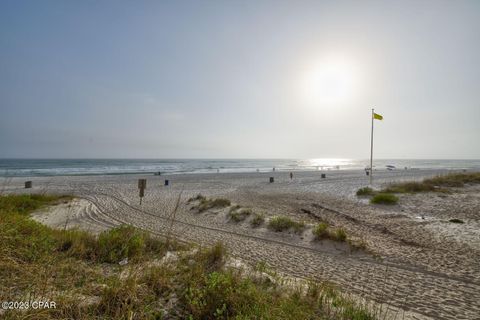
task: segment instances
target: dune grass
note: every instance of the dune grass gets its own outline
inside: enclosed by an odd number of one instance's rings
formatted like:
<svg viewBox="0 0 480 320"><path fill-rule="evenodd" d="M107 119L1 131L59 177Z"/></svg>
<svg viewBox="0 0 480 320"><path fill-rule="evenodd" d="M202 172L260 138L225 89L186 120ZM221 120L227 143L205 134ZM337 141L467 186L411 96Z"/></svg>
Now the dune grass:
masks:
<svg viewBox="0 0 480 320"><path fill-rule="evenodd" d="M250 221L250 223L251 227L256 228L263 224L265 220L265 218L264 214L255 213Z"/></svg>
<svg viewBox="0 0 480 320"><path fill-rule="evenodd" d="M329 227L327 223L323 222L322 222L318 224L312 229L312 232L316 239L320 240L322 239L326 239L330 237L330 234L328 228Z"/></svg>
<svg viewBox="0 0 480 320"><path fill-rule="evenodd" d="M369 187L365 187L358 189L356 193L357 196L370 196L375 194L373 193L375 193L373 189Z"/></svg>
<svg viewBox="0 0 480 320"><path fill-rule="evenodd" d="M206 197L201 194L198 194L197 196L189 198L187 202L188 203L190 203L196 201L202 201L206 200Z"/></svg>
<svg viewBox="0 0 480 320"><path fill-rule="evenodd" d="M345 242L347 239L347 235L344 229L340 228L333 230L332 231L328 224L324 222L319 222L312 230L312 232L315 237L316 240L320 240L327 239L340 242Z"/></svg>
<svg viewBox="0 0 480 320"><path fill-rule="evenodd" d="M242 208L239 206L236 206L232 207L227 215L231 221L238 222L236 223L244 221L246 218L253 214L253 211L250 209L246 208Z"/></svg>
<svg viewBox="0 0 480 320"><path fill-rule="evenodd" d="M186 202L190 203L191 202L198 201L197 205L192 208L197 208L199 212L203 212L214 208L224 208L230 206L231 204L230 200L223 198L209 199L204 196L200 194L193 198L191 198Z"/></svg>
<svg viewBox="0 0 480 320"><path fill-rule="evenodd" d="M340 242L345 242L347 240L347 236L346 232L343 228L339 228L335 230L334 234L333 239Z"/></svg>
<svg viewBox="0 0 480 320"><path fill-rule="evenodd" d="M458 187L462 187L466 184L480 184L480 172L474 173L455 173L436 176L432 178L425 179L419 182L412 181L400 183L395 183L391 184L382 190L383 193L407 193L430 192L448 192L447 188Z"/></svg>
<svg viewBox="0 0 480 320"><path fill-rule="evenodd" d="M180 245L170 242L168 248L165 242L130 226L120 226L104 232L97 236L78 230L55 230L29 219L29 213L41 207L69 199L69 197L45 196L0 196L0 301L22 300L26 297L37 299L46 298L56 302L57 309L20 311L8 310L0 315L4 319L35 319L42 320L65 319L118 319L122 320L149 319L354 319L364 320L375 319L370 307L357 303L328 284L311 282L306 289L286 287L224 266L229 256L226 249L221 243L192 251L190 246ZM158 263L168 250L176 253L179 258L169 263ZM125 258L129 258L127 265L119 265Z"/></svg>
<svg viewBox="0 0 480 320"><path fill-rule="evenodd" d="M398 197L392 194L388 193L377 193L379 194L375 194L370 200L371 203L376 204L380 204L393 205L397 203L399 199L398 198Z"/></svg>
<svg viewBox="0 0 480 320"><path fill-rule="evenodd" d="M427 192L431 192L436 191L436 189L434 185L422 182L404 182L402 183L394 183L389 185L385 188L380 191L383 193L410 193Z"/></svg>
<svg viewBox="0 0 480 320"><path fill-rule="evenodd" d="M437 176L430 179L426 179L422 182L436 186L445 187L462 187L466 184L480 184L480 172L476 172L474 173L457 173Z"/></svg>
<svg viewBox="0 0 480 320"><path fill-rule="evenodd" d="M380 191L376 191L368 187L364 187L357 190L356 195L359 196L371 196L370 203L377 204L388 204L392 205L397 203L399 199L392 194L399 193L409 193L436 192L447 193L451 192L451 188L456 188L463 187L467 184L480 184L480 172L475 172L473 173L454 173L436 176L432 178L425 179L421 181L410 181L398 183L391 183Z"/></svg>
<svg viewBox="0 0 480 320"><path fill-rule="evenodd" d="M271 218L268 223L268 227L272 230L276 232L280 232L285 231L292 229L297 233L301 233L305 228L305 223L292 220L291 218L283 216L276 216L272 218Z"/></svg>

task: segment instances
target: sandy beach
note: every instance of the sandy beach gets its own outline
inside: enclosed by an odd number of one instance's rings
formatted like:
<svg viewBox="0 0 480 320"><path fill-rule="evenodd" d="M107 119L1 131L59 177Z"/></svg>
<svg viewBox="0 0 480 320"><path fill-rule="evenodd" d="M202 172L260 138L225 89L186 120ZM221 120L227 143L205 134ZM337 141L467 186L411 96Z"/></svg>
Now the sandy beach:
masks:
<svg viewBox="0 0 480 320"><path fill-rule="evenodd" d="M383 304L399 319L479 319L480 309L480 186L467 186L449 194L426 193L401 195L399 203L393 206L373 205L355 195L356 189L369 185L364 170L333 170L324 172L327 178L321 178L320 171L296 172L291 180L287 172L253 173L181 174L167 176L139 175L34 177L5 179L0 186L4 193L62 193L76 195L76 200L35 214L34 218L43 223L59 228L79 227L96 233L124 222L163 236L169 231L173 210L179 197L180 201L171 232L180 239L201 244L225 243L233 256L249 264L264 262L285 275L305 279L316 279L330 281L349 292ZM276 215L285 215L306 223L307 227L302 234L270 231L264 224L254 229L247 220L237 223L228 220L228 208L197 212L187 200L200 193L209 198L228 198L231 202L265 215L266 220ZM327 221L331 226L344 228L352 242L365 243L366 249L354 250L345 243L323 242L314 241L311 230L318 221ZM390 182L419 179L448 172L444 170L395 170L375 172L374 186L379 187ZM140 178L148 179L142 205L139 201L137 182ZM33 181L33 189L23 189L25 180ZM447 221L454 218L464 220L464 224L455 224ZM164 186L164 179L169 179L170 186ZM275 183L269 183L269 177L274 177Z"/></svg>

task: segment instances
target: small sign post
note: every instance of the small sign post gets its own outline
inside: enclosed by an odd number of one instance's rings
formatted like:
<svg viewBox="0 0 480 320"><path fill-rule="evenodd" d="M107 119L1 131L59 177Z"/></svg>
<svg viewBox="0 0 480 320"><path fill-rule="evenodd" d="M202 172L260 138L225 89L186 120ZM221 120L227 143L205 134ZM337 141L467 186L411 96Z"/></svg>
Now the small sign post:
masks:
<svg viewBox="0 0 480 320"><path fill-rule="evenodd" d="M138 182L139 194L140 200L140 204L142 204L142 199L144 196L144 191L146 188L146 179L139 179Z"/></svg>
<svg viewBox="0 0 480 320"><path fill-rule="evenodd" d="M32 188L32 181L26 181L25 184L25 188Z"/></svg>

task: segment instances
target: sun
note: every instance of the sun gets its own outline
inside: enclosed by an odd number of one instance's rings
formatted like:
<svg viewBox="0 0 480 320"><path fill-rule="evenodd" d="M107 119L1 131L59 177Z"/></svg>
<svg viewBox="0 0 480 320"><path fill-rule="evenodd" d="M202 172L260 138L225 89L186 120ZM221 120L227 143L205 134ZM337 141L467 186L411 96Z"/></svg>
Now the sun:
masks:
<svg viewBox="0 0 480 320"><path fill-rule="evenodd" d="M354 98L357 88L357 71L353 63L345 59L337 58L324 58L309 64L304 70L301 81L301 94L302 98L306 103L315 105L338 104L350 101Z"/></svg>

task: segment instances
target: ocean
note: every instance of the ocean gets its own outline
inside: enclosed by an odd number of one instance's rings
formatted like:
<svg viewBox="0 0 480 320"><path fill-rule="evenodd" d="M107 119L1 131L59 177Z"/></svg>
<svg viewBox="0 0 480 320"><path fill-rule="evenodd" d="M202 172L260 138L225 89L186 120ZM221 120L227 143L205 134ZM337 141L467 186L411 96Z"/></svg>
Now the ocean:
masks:
<svg viewBox="0 0 480 320"><path fill-rule="evenodd" d="M369 166L369 160L364 159L253 159L0 159L0 176L7 177L39 176L76 175L107 175L153 173L160 172L164 174L194 173L257 172L265 172L274 170L281 171L334 170L348 170L363 169ZM387 169L386 165L395 166L394 170L413 169L480 169L480 160L436 160L394 159L380 159L374 161L374 167L378 170Z"/></svg>

